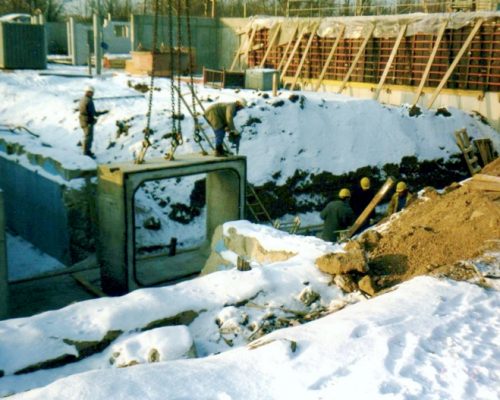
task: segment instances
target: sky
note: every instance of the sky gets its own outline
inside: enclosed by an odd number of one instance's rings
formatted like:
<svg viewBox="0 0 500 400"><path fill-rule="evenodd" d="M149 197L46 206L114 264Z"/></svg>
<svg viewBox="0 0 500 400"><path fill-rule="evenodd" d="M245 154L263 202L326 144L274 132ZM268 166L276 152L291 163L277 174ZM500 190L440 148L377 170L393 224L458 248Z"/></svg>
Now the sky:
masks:
<svg viewBox="0 0 500 400"><path fill-rule="evenodd" d="M238 271L235 266L175 285L137 290L122 297L94 299L26 318L0 321L0 396L13 394L12 399L318 399L498 399L500 395L500 346L499 292L469 283L426 277L415 278L374 299L358 292L347 294L331 283L331 277L315 268L315 260L326 253L342 251L342 245L327 243L316 237L297 236L245 221L233 221L223 226L225 236L232 230L258 241L265 250L292 254L283 261L266 262L250 261L251 271ZM471 136L492 138L496 148L500 148L499 135L475 117L450 108L450 118L426 110L418 117L408 117L408 106L389 107L370 100L359 100L335 94L300 92L304 100L290 101L291 92L282 91L277 99L254 91L219 90L197 87L198 96L203 100L224 101L244 97L250 106L238 114L235 121L243 136L240 153L248 157L248 177L251 183L262 184L280 170L282 182L298 168L310 171L326 170L338 174L364 166L398 162L405 155L415 155L420 159L446 158L457 152L453 132L465 127ZM133 159L146 122L147 97L130 87L149 80L106 72L102 78L65 78L26 71L0 74L0 125L25 126L39 137L16 129L15 133L0 129L0 138L21 144L32 152L55 158L69 168L93 168L98 163ZM80 155L77 143L82 138L75 109L86 83L96 86L96 109L110 111L98 120L94 149L96 160ZM10 280L20 279L40 270L62 267L32 247L15 237L9 237L10 260L14 264ZM159 148L151 148L147 157L161 156L170 142L160 137L169 132L170 89L167 80L157 80L151 123ZM101 340L112 331L114 340L101 351L65 366L16 375L17 371L64 356L78 356L81 343ZM185 117L182 127L186 139L178 153L199 151L191 137L194 121ZM181 314L190 317L181 325L147 328L152 322ZM116 120L129 119L131 126L129 134L116 139ZM217 252L233 266L238 254L221 244ZM168 225L174 234L200 229L199 220L187 226ZM81 73L80 68L50 67L48 73ZM175 193L179 196L190 192L190 182L179 182ZM307 323L298 316L305 314L322 317ZM10 156L28 167L29 163L24 155ZM316 300L309 304L302 299L315 292ZM143 207L153 207L145 194Z"/></svg>

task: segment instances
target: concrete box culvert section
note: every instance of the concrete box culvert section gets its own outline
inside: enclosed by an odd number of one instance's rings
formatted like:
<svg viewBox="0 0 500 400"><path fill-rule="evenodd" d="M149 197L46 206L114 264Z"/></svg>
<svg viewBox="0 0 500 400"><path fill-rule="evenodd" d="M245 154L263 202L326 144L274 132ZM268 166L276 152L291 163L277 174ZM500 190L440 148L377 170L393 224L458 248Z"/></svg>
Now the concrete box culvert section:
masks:
<svg viewBox="0 0 500 400"><path fill-rule="evenodd" d="M145 274L140 272L141 268L154 274L155 264L160 263L166 264L169 270L163 275L167 281L186 275L186 265L197 263L196 273L202 270L204 263L199 254L205 252L208 258L208 243L196 252L180 254L172 257L149 261L150 265L146 265L138 260L135 236L136 232L135 219L135 193L144 182L201 174L206 174L206 237L209 241L217 226L229 221L244 218L246 177L246 158L240 156L220 157L193 155L178 155L174 161L167 161L163 159L153 159L144 164L120 163L98 166L98 177L97 206L99 230L98 257L101 267L101 282L103 290L109 294L116 295L122 294L144 286L159 284Z"/></svg>

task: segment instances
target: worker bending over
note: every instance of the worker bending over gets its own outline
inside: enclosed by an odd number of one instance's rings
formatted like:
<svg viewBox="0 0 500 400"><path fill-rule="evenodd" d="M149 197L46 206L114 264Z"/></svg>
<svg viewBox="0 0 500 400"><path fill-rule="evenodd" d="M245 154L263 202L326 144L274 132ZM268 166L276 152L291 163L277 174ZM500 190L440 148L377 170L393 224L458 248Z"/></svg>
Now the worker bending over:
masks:
<svg viewBox="0 0 500 400"><path fill-rule="evenodd" d="M240 134L235 127L234 122L234 117L238 111L246 107L246 101L243 99L239 99L234 102L226 103L216 103L207 108L204 115L206 119L209 123L213 130L215 135L215 156L221 157L227 155L223 147L223 143L226 130L232 137L239 136Z"/></svg>
<svg viewBox="0 0 500 400"><path fill-rule="evenodd" d="M387 211L387 217L395 213L400 211L413 201L414 197L412 193L410 193L405 182L401 181L397 183L396 189L396 193L392 197L389 204Z"/></svg>

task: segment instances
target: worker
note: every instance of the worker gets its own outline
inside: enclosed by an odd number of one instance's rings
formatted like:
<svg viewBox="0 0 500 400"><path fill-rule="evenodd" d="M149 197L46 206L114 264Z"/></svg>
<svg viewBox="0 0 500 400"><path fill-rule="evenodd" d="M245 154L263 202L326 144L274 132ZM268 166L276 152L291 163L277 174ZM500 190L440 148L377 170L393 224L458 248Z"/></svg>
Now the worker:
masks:
<svg viewBox="0 0 500 400"><path fill-rule="evenodd" d="M392 197L389 204L387 211L387 217L395 213L400 211L407 206L412 202L414 197L412 193L410 193L407 186L405 182L401 181L396 184L396 193Z"/></svg>
<svg viewBox="0 0 500 400"><path fill-rule="evenodd" d="M351 196L350 204L356 217L359 217L366 208L373 198L375 194L371 186L371 180L367 177L362 177L358 185L355 186L352 191L352 198ZM374 209L366 218L362 226L360 226L359 231L362 231L370 226L370 220L374 218L375 214Z"/></svg>
<svg viewBox="0 0 500 400"><path fill-rule="evenodd" d="M322 238L327 241L336 242L338 238L338 231L345 230L353 223L355 218L354 213L349 203L351 195L350 190L346 188L342 188L339 192L338 198L340 199L329 202L323 210L321 211L320 216L325 222L322 234Z"/></svg>
<svg viewBox="0 0 500 400"><path fill-rule="evenodd" d="M97 112L93 102L94 88L91 86L86 86L84 90L84 95L80 101L79 106L79 115L80 125L83 131L83 135L82 146L83 154L93 158L95 157L91 150L92 146L94 131L94 126L97 121L97 117L106 113L108 111Z"/></svg>
<svg viewBox="0 0 500 400"><path fill-rule="evenodd" d="M207 108L204 114L206 119L209 123L213 130L215 135L215 156L219 157L228 155L223 148L223 143L226 131L228 131L232 138L239 137L240 133L236 129L234 123L234 117L238 111L246 107L246 101L243 99L239 99L234 102L226 103L216 103Z"/></svg>

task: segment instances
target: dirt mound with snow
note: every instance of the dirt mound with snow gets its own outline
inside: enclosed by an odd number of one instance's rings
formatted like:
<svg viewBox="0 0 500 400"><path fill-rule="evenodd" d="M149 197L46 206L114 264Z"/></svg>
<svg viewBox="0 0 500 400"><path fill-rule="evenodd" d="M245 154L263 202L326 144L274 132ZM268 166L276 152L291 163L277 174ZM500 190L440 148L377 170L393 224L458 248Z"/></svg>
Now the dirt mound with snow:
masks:
<svg viewBox="0 0 500 400"><path fill-rule="evenodd" d="M500 250L500 192L479 190L465 183L462 187L457 185L444 194L439 194L431 188L425 190L423 198L407 208L381 231L382 236L369 252L370 276L380 288L387 287L419 275L428 274L438 270L450 274L460 261L473 259L484 254L487 250ZM490 175L500 176L500 158L481 171Z"/></svg>

